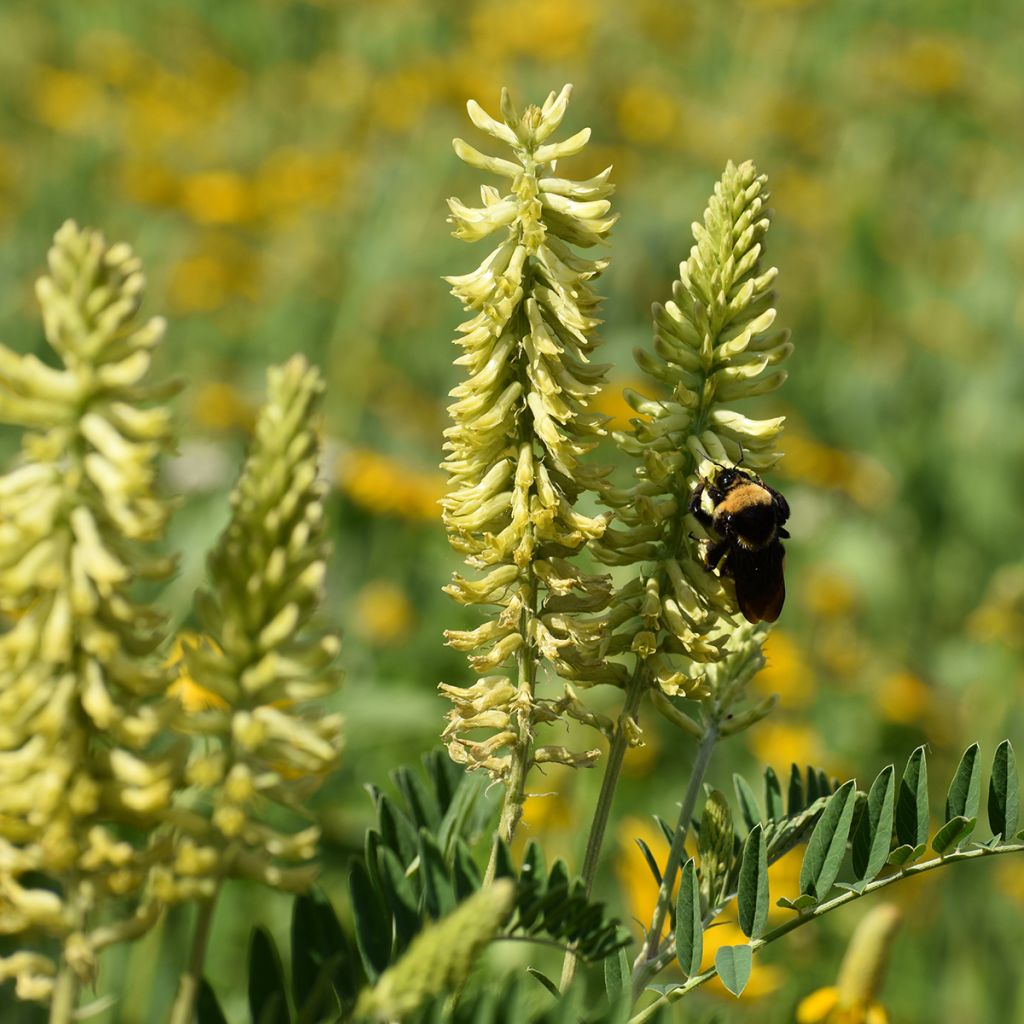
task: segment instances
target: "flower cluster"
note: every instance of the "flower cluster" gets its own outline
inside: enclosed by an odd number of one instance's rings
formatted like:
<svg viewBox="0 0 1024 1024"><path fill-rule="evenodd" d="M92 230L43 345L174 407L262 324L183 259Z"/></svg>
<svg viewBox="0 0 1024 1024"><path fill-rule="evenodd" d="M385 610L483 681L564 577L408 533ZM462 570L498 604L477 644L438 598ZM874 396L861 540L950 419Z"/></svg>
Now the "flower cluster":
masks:
<svg viewBox="0 0 1024 1024"><path fill-rule="evenodd" d="M321 601L326 571L323 499L326 487L319 475L320 445L312 422L324 387L319 373L298 356L268 373L268 399L258 415L250 453L232 498L233 516L209 561L210 590L199 594L198 610L204 631L202 642L182 649L189 680L209 695L206 707L182 719L184 730L216 741L196 749L187 766L187 781L195 788L193 805L210 813L179 816L182 833L173 872L161 877L160 893L169 900L209 894L222 877L249 877L277 887L301 888L312 879L313 865L282 866L281 861L309 861L315 854L319 831L312 826L289 832L265 822L265 806L274 802L301 814L301 803L335 765L340 746L341 716L314 714L309 703L334 693L340 677L333 664L340 647L338 637L312 622Z"/></svg>
<svg viewBox="0 0 1024 1024"><path fill-rule="evenodd" d="M176 389L144 380L165 327L160 319L136 320L145 285L139 261L125 245L108 245L100 234L66 222L49 252L49 272L36 285L48 342L63 365L58 368L0 346L0 419L26 429L20 463L0 479L0 609L9 621L0 636L0 932L56 937L64 963L81 981L93 978L97 950L141 930L156 914L143 892L160 847L145 831L167 814L179 775L180 749L159 736L168 716L160 701L169 676L154 653L163 641L162 616L130 595L135 580L167 578L175 563L150 549L162 534L170 509L153 491L157 457L173 443L169 411L157 403ZM49 958L26 950L0 961L0 977L15 977L19 996L49 998L56 966ZM89 930L96 910L129 897L136 914Z"/></svg>
<svg viewBox="0 0 1024 1024"><path fill-rule="evenodd" d="M740 464L757 472L770 468L779 456L773 448L784 419L751 419L732 408L735 402L776 389L786 376L775 367L792 349L785 332L774 328L773 287L776 269L761 270L762 239L768 227L765 180L749 162L737 167L729 163L709 202L703 222L693 225L695 243L674 287L672 302L654 305L655 351L636 350L638 366L660 386L656 398L629 391L625 395L636 414L630 433L615 434L620 447L637 461L637 482L626 489L606 489L605 498L616 510L616 520L595 546L598 556L610 566L648 562L653 568L619 589L604 620L616 634L603 645L610 654L630 650L644 658L654 686L664 694L698 696L709 693L716 677L732 678L731 671L709 674L708 667L726 658L746 660L746 646L758 643L756 631L737 630L735 601L728 581L704 569L700 526L685 514L698 479L712 477L723 466Z"/></svg>
<svg viewBox="0 0 1024 1024"><path fill-rule="evenodd" d="M583 573L570 559L604 530L605 518L586 516L574 508L581 493L602 488L601 471L582 461L603 435L602 417L587 408L602 386L605 368L591 362L598 300L589 283L608 265L605 259L585 259L574 250L600 245L615 220L609 213L609 169L586 181L556 177L554 162L581 152L590 135L588 128L559 143L547 141L563 120L570 93L570 86L519 116L503 92L500 122L470 101L468 114L478 128L512 149L513 159L486 155L457 138L454 150L467 164L506 180L506 190L482 186L482 206L473 209L452 198L449 202L456 237L472 242L500 230L504 238L473 274L449 278L453 293L472 316L458 328L466 379L454 389L446 440L449 492L442 504L450 542L481 575L457 575L446 589L461 604L497 607L479 628L447 632L448 643L467 652L479 681L467 688L441 686L454 705L446 735L453 759L509 781L514 803L521 803L523 778L531 763L590 764L598 754L533 744L534 726L568 715L595 722L569 689L555 701L537 697L537 664L542 658L559 673L575 678L576 613L604 608L610 587L606 578ZM512 811L502 828L513 827L519 811Z"/></svg>

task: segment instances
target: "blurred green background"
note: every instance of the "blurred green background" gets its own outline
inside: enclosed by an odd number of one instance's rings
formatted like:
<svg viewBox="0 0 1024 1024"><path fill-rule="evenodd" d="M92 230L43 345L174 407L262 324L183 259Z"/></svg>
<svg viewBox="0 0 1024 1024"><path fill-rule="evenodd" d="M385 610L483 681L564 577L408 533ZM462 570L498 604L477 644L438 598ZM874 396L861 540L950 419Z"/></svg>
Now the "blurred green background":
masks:
<svg viewBox="0 0 1024 1024"><path fill-rule="evenodd" d="M782 694L778 713L720 751L712 778L726 789L732 771L810 761L867 783L879 768L927 740L939 792L967 742L981 740L987 760L1003 735L1024 741L1020 694L1024 680L1024 358L1023 20L1016 4L910 0L904 4L739 0L693 4L665 0L402 2L3 0L0 20L0 331L17 350L43 348L32 289L52 233L67 216L134 244L150 281L146 310L170 317L162 369L189 379L180 407L183 440L168 486L191 493L172 530L184 564L164 603L185 624L207 549L219 530L267 363L302 350L325 369L335 545L329 613L345 630L347 745L342 771L317 800L327 834L325 885L341 905L346 853L358 846L372 806L361 786L435 743L445 709L435 684L470 679L462 658L442 646L441 630L468 620L439 590L455 566L436 513L445 394L457 379L450 339L461 315L440 276L470 271L487 251L450 238L444 198L472 200L482 179L452 155L452 136L481 141L464 112L469 96L494 113L502 84L520 106L574 82L566 128L593 127L592 145L561 170L583 177L613 163L619 214L605 278L605 356L616 365L610 396L636 381L629 350L649 339L649 304L665 298L708 194L726 160L752 158L768 176L775 216L767 257L780 268L779 313L797 343L788 385L764 407L790 416L777 476L793 507L787 603L757 689ZM1017 955L1024 933L1024 863L963 866L894 888L907 913L884 998L894 1021L1024 1021L1024 992ZM645 810L672 816L690 754L688 743L647 715L648 746L630 756L621 799L631 816L612 839L603 890L629 918L649 897L629 836L650 828ZM742 1003L702 994L701 1013L739 1021L791 1022L798 999L830 981L859 909L774 947ZM111 957L100 984L121 999L97 1020L141 1024L151 1002L167 1005L188 919L179 912L128 957ZM557 795L531 802L526 825L577 864L599 776L552 770L536 787ZM250 923L260 918L280 931L288 901L239 888L219 908L208 971L232 1008ZM622 417L626 406L609 396L604 410ZM2 1020L17 1019L0 991Z"/></svg>

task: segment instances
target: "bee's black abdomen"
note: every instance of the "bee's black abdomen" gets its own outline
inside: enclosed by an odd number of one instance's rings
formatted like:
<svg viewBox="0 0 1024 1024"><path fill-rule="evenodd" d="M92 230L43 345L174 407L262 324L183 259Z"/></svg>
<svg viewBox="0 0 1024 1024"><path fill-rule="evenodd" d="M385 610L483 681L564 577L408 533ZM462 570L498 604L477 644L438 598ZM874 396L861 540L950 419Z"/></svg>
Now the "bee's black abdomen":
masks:
<svg viewBox="0 0 1024 1024"><path fill-rule="evenodd" d="M785 600L785 587L783 570L784 550L781 544L777 541L759 550L749 551L736 547L729 554L729 574L735 582L737 602L746 619L753 623L761 621L774 622L779 617Z"/></svg>

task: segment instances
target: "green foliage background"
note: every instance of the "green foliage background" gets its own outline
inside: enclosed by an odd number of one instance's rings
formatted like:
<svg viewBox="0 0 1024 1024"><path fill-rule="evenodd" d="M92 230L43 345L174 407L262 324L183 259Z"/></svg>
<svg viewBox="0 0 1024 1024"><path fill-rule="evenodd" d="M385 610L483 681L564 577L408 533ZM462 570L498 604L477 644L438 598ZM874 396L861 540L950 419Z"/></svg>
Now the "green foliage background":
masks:
<svg viewBox="0 0 1024 1024"><path fill-rule="evenodd" d="M1024 736L1024 570L1019 541L1024 520L1024 204L1020 14L1008 0L973 7L945 0L894 5L761 0L690 3L547 0L380 2L7 0L0 8L0 326L13 348L44 350L31 288L54 230L67 215L136 246L151 280L146 310L170 316L163 366L190 380L180 406L184 442L167 484L191 492L171 531L185 561L164 602L179 620L203 571L203 555L221 528L266 364L299 349L325 369L334 498L332 614L345 629L347 748L341 774L317 799L328 836L324 884L339 901L346 855L358 846L372 808L360 785L435 743L445 707L435 683L462 680L466 667L440 640L461 614L439 591L455 564L434 511L446 393L456 379L449 340L461 315L439 277L469 271L483 255L447 236L444 198L472 199L480 178L452 155L452 135L479 142L463 111L469 96L493 111L503 83L520 105L574 82L566 128L593 127L593 142L572 167L583 176L613 162L621 222L613 229L603 353L619 367L606 412L626 415L615 393L633 380L629 350L649 335L649 303L665 298L705 199L726 160L752 158L769 177L775 215L767 256L780 269L779 310L797 345L783 397L767 406L790 417L779 476L793 509L787 604L758 687L783 696L778 713L720 752L712 777L725 788L731 771L812 762L866 784L879 768L924 741L947 778L963 745ZM904 924L884 1000L897 1020L1024 1020L1024 991L1016 965L1024 903L1024 865L1009 857L993 866L965 866L903 885ZM799 998L830 981L857 911L779 944L764 983L778 995L724 1007L713 993L699 998L732 1020L790 1021ZM101 985L124 995L99 1021L148 1022L147 1004L167 1005L188 921L172 914L160 932L104 971ZM576 865L599 776L552 769L525 822ZM629 758L620 805L671 815L690 752L648 713L649 745ZM255 919L282 930L287 902L237 889L218 908L209 973L225 994L240 977L247 933ZM629 917L645 899L637 858L608 846L619 860L601 887ZM17 1020L0 991L3 1020Z"/></svg>

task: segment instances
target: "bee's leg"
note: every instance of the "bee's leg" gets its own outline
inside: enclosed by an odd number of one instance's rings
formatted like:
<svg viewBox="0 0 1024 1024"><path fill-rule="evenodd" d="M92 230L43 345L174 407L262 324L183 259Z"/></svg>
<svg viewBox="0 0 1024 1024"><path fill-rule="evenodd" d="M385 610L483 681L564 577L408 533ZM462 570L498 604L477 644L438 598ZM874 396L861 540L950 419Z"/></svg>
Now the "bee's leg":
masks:
<svg viewBox="0 0 1024 1024"><path fill-rule="evenodd" d="M710 569L718 569L729 548L729 543L726 539L713 544L709 547L705 557L706 566Z"/></svg>
<svg viewBox="0 0 1024 1024"><path fill-rule="evenodd" d="M702 499L705 489L705 484L702 480L695 489L692 495L688 506L687 511L694 516L701 525L706 528L710 528L712 524L712 517L702 506Z"/></svg>
<svg viewBox="0 0 1024 1024"><path fill-rule="evenodd" d="M788 531L784 528L780 526L776 529L776 534L779 539L789 539L790 535Z"/></svg>

